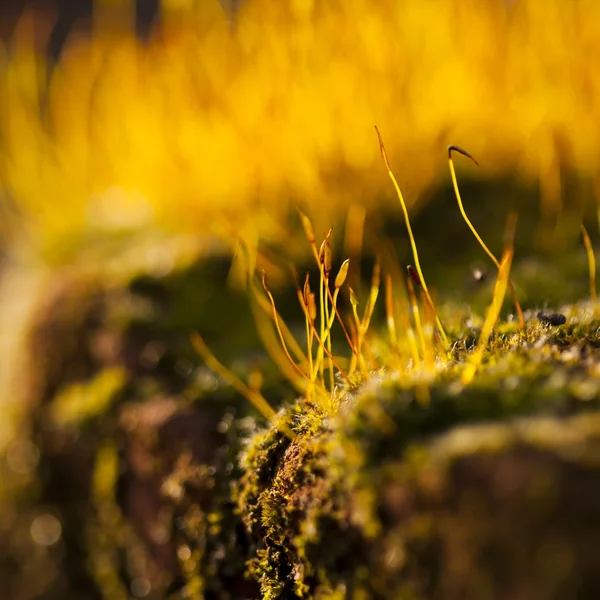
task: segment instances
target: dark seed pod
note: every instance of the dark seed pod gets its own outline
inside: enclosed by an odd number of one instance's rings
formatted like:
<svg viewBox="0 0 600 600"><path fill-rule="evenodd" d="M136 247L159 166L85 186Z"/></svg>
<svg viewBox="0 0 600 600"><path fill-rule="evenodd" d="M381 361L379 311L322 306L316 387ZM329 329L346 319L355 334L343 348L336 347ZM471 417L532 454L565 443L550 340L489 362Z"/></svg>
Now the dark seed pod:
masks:
<svg viewBox="0 0 600 600"><path fill-rule="evenodd" d="M549 313L539 312L537 315L538 319L543 323L553 326L557 326L562 325L566 323L566 316L560 313Z"/></svg>
<svg viewBox="0 0 600 600"><path fill-rule="evenodd" d="M319 259L323 267L325 277L329 277L329 275L332 269L332 252L331 247L328 236L324 241L321 246L319 252Z"/></svg>
<svg viewBox="0 0 600 600"><path fill-rule="evenodd" d="M412 280L415 285L419 287L421 286L421 280L419 275L415 268L411 265L408 265L407 268L408 273Z"/></svg>
<svg viewBox="0 0 600 600"><path fill-rule="evenodd" d="M308 299L311 292L310 283L310 275L311 274L307 273L303 289L303 297L304 303L307 307L308 305Z"/></svg>

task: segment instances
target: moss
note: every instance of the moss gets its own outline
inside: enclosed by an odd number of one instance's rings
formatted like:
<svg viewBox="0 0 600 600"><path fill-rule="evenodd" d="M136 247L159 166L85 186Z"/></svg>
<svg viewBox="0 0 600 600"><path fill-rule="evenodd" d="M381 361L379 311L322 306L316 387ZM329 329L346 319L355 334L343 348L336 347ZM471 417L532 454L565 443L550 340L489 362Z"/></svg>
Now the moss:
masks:
<svg viewBox="0 0 600 600"><path fill-rule="evenodd" d="M510 598L512 593L530 598L590 597L598 584L593 551L584 524L589 517L600 524L600 503L573 495L567 488L588 481L591 489L600 484L600 465L597 461L600 391L596 375L600 362L596 349L599 323L586 321L587 306L573 307L567 324L555 329L531 320L524 333L509 327L501 329L491 343L491 353L473 383L465 389L458 381L470 344L454 345L454 361L431 386L429 403L423 404L414 383L394 373L373 377L356 391L346 393L336 417L328 417L300 400L288 414L297 425L298 437L291 442L271 429L256 435L242 458L243 475L237 492L238 510L253 539L256 553L249 570L260 584L264 598ZM510 584L502 578L505 568ZM563 521L563 510L571 511Z"/></svg>
<svg viewBox="0 0 600 600"><path fill-rule="evenodd" d="M567 598L572 597L593 598L598 585L597 564L591 541L596 535L600 506L596 497L587 497L580 485L593 494L600 483L599 465L587 462L598 450L598 416L594 415L567 419L538 418L499 425L461 427L426 444L412 447L397 467L382 474L380 516L388 533L382 537L380 549L396 554L391 557L385 553L372 558L375 567L382 565L373 597L403 597L392 592L408 588L419 598Z"/></svg>
<svg viewBox="0 0 600 600"><path fill-rule="evenodd" d="M340 393L337 414L302 398L282 407L277 416L296 432L293 442L275 427L259 428L251 406L200 366L189 344L188 333L209 321L219 299L204 289L204 267L190 264L168 277L139 276L125 283L89 285L89 276L68 275L47 298L32 329L30 354L49 358L39 363L27 395L31 408L29 428L40 458L26 496L29 509L56 512L63 527L59 551L33 564L51 574L35 593L59 599L67 592L87 596L122 597L144 593L151 598L441 598L530 597L538 587L542 598L567 597L574 590L586 599L595 590L594 561L582 523L585 515L594 536L598 511L594 497L585 498L585 481L594 494L598 478L596 416L600 400L599 368L600 322L593 320L590 304L551 308L563 312L568 322L555 328L541 322L532 310L523 332L509 321L498 326L477 376L467 388L459 378L478 338L478 320L465 308L444 319L454 339L447 366L438 371L425 399L422 383L403 373L381 370ZM236 298L224 312L235 314L237 372L249 371L258 359L247 336L248 322ZM20 568L37 550L26 534L25 552L5 555ZM271 376L263 392L270 398L285 399L286 388ZM213 322L215 337L225 327Z"/></svg>
<svg viewBox="0 0 600 600"><path fill-rule="evenodd" d="M282 595L300 593L305 587L304 579L313 575L305 571L301 557L294 548L286 545L285 540L301 533L303 508L308 499L296 494L298 490L305 491L309 487L315 495L318 490L311 488L311 482L318 481L323 471L326 449L320 444L320 438L328 436L327 415L320 406L300 400L294 407L280 414L278 418L293 422L292 428L297 437L292 441L274 428L258 433L241 457L242 476L235 488L234 496L240 517L254 541L253 551L254 557L249 564L249 574L261 583L261 594L266 598L277 598Z"/></svg>

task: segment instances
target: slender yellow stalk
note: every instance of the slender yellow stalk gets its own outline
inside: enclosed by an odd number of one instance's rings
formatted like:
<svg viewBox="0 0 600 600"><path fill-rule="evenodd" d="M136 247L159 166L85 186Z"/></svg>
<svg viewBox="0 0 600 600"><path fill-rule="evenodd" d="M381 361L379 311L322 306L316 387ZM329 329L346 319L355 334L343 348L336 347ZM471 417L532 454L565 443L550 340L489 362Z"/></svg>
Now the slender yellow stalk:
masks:
<svg viewBox="0 0 600 600"><path fill-rule="evenodd" d="M280 343L279 337L273 327L273 323L270 314L266 314L258 304L254 297L251 297L250 305L253 313L258 334L265 348L280 371L299 393L303 394L306 393L309 383L304 376L299 376L297 372L291 365Z"/></svg>
<svg viewBox="0 0 600 600"><path fill-rule="evenodd" d="M246 385L234 374L221 363L216 358L211 352L200 335L196 332L193 332L190 337L193 346L196 351L210 369L230 384L233 388L250 402L270 421L275 425L275 421L276 413L262 394ZM280 423L276 426L292 440L296 437L287 425Z"/></svg>
<svg viewBox="0 0 600 600"><path fill-rule="evenodd" d="M338 321L339 322L347 341L351 349L353 354L357 355L357 351L355 346L343 320L339 312L337 305L334 301L330 289L329 291L329 296L331 303L332 301L334 311ZM349 262L348 258L345 262Z"/></svg>
<svg viewBox="0 0 600 600"><path fill-rule="evenodd" d="M435 316L436 312L435 301L435 297L432 297L433 305L430 305L422 290L421 291L422 300L424 306L428 306L430 313L430 318L432 333L431 331L432 343L433 343L432 352L433 352L436 344L439 346L442 352L437 357L443 362L447 362L450 355L447 348L443 344L441 337L435 327Z"/></svg>
<svg viewBox="0 0 600 600"><path fill-rule="evenodd" d="M499 271L494 290L492 302L488 309L476 349L473 354L461 377L461 381L464 385L468 385L472 380L482 360L490 337L498 319L508 285L509 276L513 253L512 250L506 250L502 258Z"/></svg>
<svg viewBox="0 0 600 600"><path fill-rule="evenodd" d="M317 257L320 274L319 296L320 330L320 339L324 338L326 324L328 312L328 295L326 290L329 290L328 279L329 272L331 265L331 249L329 245L329 238L333 229L331 227L320 248ZM322 360L318 365L320 380L324 386L324 364Z"/></svg>
<svg viewBox="0 0 600 600"><path fill-rule="evenodd" d="M339 291L346 281L348 275L350 263L350 259L348 257L342 264L339 270L334 283L335 289ZM330 296L336 317L341 326L351 350L355 353L356 351L347 330L343 320L337 308L337 303L331 296L331 292L329 291Z"/></svg>
<svg viewBox="0 0 600 600"><path fill-rule="evenodd" d="M332 309L329 314L324 336L322 341L326 342L330 353L331 353L331 330L337 314L339 315L337 308L337 301L340 289L344 283L348 273L349 265L349 259L346 259L342 265L336 277L334 284L335 289L333 295L330 296ZM318 349L315 364L319 364L323 359L323 352L321 348ZM333 389L333 382L330 378L331 389ZM311 367L311 376L314 370ZM332 371L332 362L330 365Z"/></svg>
<svg viewBox="0 0 600 600"><path fill-rule="evenodd" d="M409 296L409 300L413 316L415 327L421 348L421 351L425 361L427 357L427 351L421 322L419 309L412 280L408 277L407 282Z"/></svg>
<svg viewBox="0 0 600 600"><path fill-rule="evenodd" d="M399 260L395 257L387 264L387 268L394 270L392 274L386 276L386 314L388 318L388 329L390 336L390 340L397 350L401 358L405 358L408 363L404 366L409 367L409 358L415 367L421 363L416 336L410 320L410 306L406 288L402 286L394 286L394 277L403 278L398 268ZM406 346L408 346L409 356L406 355ZM390 324L390 315L392 320Z"/></svg>
<svg viewBox="0 0 600 600"><path fill-rule="evenodd" d="M321 332L323 335L324 323L324 270L322 262L321 252L317 249L313 226L309 218L298 208L298 212L301 219L304 231L319 269L320 278L319 285L319 310L321 317ZM318 361L315 364L315 370L319 373L322 385L324 385L323 363ZM313 331L311 328L311 342L312 344Z"/></svg>
<svg viewBox="0 0 600 600"><path fill-rule="evenodd" d="M331 333L331 328L335 319L335 312L332 310L330 315L328 315L328 320L325 328L324 333L321 339L326 344L329 351L331 354L331 338L330 331ZM317 371L319 367L322 363L324 359L324 353L323 349L319 346L315 359L315 365L314 370ZM335 305L340 290L335 289L332 301ZM333 383L330 378L331 389L333 387Z"/></svg>
<svg viewBox="0 0 600 600"><path fill-rule="evenodd" d="M315 294L309 291L308 294L304 293L298 288L297 291L299 302L305 316L305 320L309 330L309 345L312 353L312 347L316 332L314 324L317 317L317 310L315 298ZM319 370L318 358L321 348L317 349L317 356L312 363L312 367L310 373L310 380L312 384L314 384Z"/></svg>
<svg viewBox="0 0 600 600"><path fill-rule="evenodd" d="M349 374L352 375L360 363L359 346L359 339L358 330L359 320L356 308L353 304L352 307L353 321L349 324L355 339L355 346L358 352L352 356L350 361L349 370Z"/></svg>
<svg viewBox="0 0 600 600"><path fill-rule="evenodd" d="M289 352L281 329L274 299L268 285L266 273L263 269L262 276L262 284L270 300L272 308L273 319L284 351L290 363L297 372L303 377L309 379L308 375L302 371L292 358Z"/></svg>
<svg viewBox="0 0 600 600"><path fill-rule="evenodd" d="M314 292L310 290L309 274L307 273L303 290L301 291L297 284L297 295L305 317L306 332L307 342L308 360L310 379L307 389L306 397L309 401L312 395L315 390L323 395L325 400L327 395L322 393L324 392L322 387L315 387L316 372L313 368L312 349L314 337L313 330L311 324L316 318L317 312Z"/></svg>
<svg viewBox="0 0 600 600"><path fill-rule="evenodd" d="M311 222L305 214L298 208L298 212L301 219L305 235L310 246L318 266L320 262L319 253L316 247L316 241L313 228Z"/></svg>
<svg viewBox="0 0 600 600"><path fill-rule="evenodd" d="M368 373L362 352L363 337L362 333L361 322L357 312L358 300L352 288L349 288L350 294L350 299L356 332L356 342L355 346L357 351L355 355L353 355L350 365L350 374L352 374L356 367L357 363L363 376L367 376Z"/></svg>
<svg viewBox="0 0 600 600"><path fill-rule="evenodd" d="M408 265L407 270L412 281L421 291L421 297L424 309L427 307L431 313L434 321L437 314L434 301L429 295L425 294L418 274L412 265ZM447 351L447 348L444 344L439 332L437 332L434 325L432 333L435 342L436 340L442 347L442 351ZM443 354L441 355L444 357L447 355ZM423 358L428 362L427 361L426 357Z"/></svg>
<svg viewBox="0 0 600 600"><path fill-rule="evenodd" d="M331 330L336 317L334 309L330 313L325 333L325 338L328 342L331 338ZM334 307L337 303L339 293L339 289L335 289L333 294L332 303ZM328 346L331 350L329 344Z"/></svg>
<svg viewBox="0 0 600 600"><path fill-rule="evenodd" d="M306 357L300 346L291 332L277 311L277 316L280 328L285 338L287 345L298 361L302 362L306 360ZM269 300L260 290L257 283L253 283L251 287L254 293L255 298L261 308L266 314L271 315L273 309Z"/></svg>
<svg viewBox="0 0 600 600"><path fill-rule="evenodd" d="M454 189L460 211L463 218L479 243L480 245L498 269L500 269L500 263L484 242L468 217L465 211L461 198L458 185L452 156L452 152L455 151L472 160L478 166L480 165L473 156L465 150L457 146L448 146L448 154L449 166ZM521 330L525 325L524 316L516 295L516 291L511 281L508 283L515 308L517 312L519 323Z"/></svg>
<svg viewBox="0 0 600 600"><path fill-rule="evenodd" d="M330 332L332 322L335 318L335 312L330 307L329 297L330 291L329 280L329 276L331 268L331 257L329 267L324 264L325 279L324 282L325 288L327 292L325 299L325 324L326 326L324 334L324 340L331 355L332 352L332 348ZM333 365L330 361L329 368L329 375L330 389L333 390L334 384L334 376ZM338 292L336 291L334 297L334 300ZM330 319L330 312L331 314L331 322Z"/></svg>
<svg viewBox="0 0 600 600"><path fill-rule="evenodd" d="M433 370L435 366L435 315L428 303L425 299L423 290L421 288L421 300L423 304L424 319L423 320L423 331L425 342L426 353L424 358L427 369Z"/></svg>
<svg viewBox="0 0 600 600"><path fill-rule="evenodd" d="M380 285L380 273L381 271L380 266L377 262L374 267L371 282L369 297L361 325L361 329L364 336L368 331L374 310L375 305L378 297Z"/></svg>
<svg viewBox="0 0 600 600"><path fill-rule="evenodd" d="M313 228L311 223L307 216L299 209L297 209L301 219L306 236L318 266L321 268L320 262L319 253L316 247L315 238ZM338 310L334 307L339 322L342 328L349 345L355 355L357 351L348 332L343 320ZM331 292L328 288L327 292L330 300L333 301Z"/></svg>
<svg viewBox="0 0 600 600"><path fill-rule="evenodd" d="M397 338L396 329L393 306L393 292L391 276L387 273L385 283L385 296L386 320L391 344L396 350L397 346Z"/></svg>
<svg viewBox="0 0 600 600"><path fill-rule="evenodd" d="M339 365L333 356L329 351L322 339L317 332L314 323L314 319L308 315L308 310L306 306L301 302L302 307L305 312L305 315L309 318L311 327L313 334L320 346L327 355L333 364L338 370L347 383L351 385L351 382L348 376L345 372ZM317 366L315 363L315 368Z"/></svg>
<svg viewBox="0 0 600 600"><path fill-rule="evenodd" d="M319 303L320 325L320 332L322 338L324 334L324 323L325 319L324 312L324 277L323 268L321 265L320 272L319 295ZM317 362L317 367L322 384L324 385L324 365L323 361L319 361L321 362Z"/></svg>
<svg viewBox="0 0 600 600"><path fill-rule="evenodd" d="M376 262L373 272L369 297L363 316L362 321L359 317L357 311L358 301L354 292L350 287L350 299L357 332L356 354L351 361L351 373L356 367L356 362L358 361L363 376L367 376L368 372L362 351L364 346L365 336L369 328L374 309L378 296L380 284L380 266ZM369 355L369 362L372 364L373 368L377 368L371 355ZM366 351L369 352L368 346Z"/></svg>
<svg viewBox="0 0 600 600"><path fill-rule="evenodd" d="M594 250L588 233L584 225L582 223L581 228L584 244L585 245L588 259L589 271L589 280L590 294L594 308L594 317L596 317L598 312L596 285L596 266Z"/></svg>
<svg viewBox="0 0 600 600"><path fill-rule="evenodd" d="M305 313L306 335L307 343L307 352L309 373L312 374L313 370L313 361L312 354L313 338L308 315L310 311L306 310ZM312 293L310 287L310 276L308 272L305 279L305 281L302 296L304 303L308 310L309 304L309 300Z"/></svg>
<svg viewBox="0 0 600 600"><path fill-rule="evenodd" d="M464 386L471 382L478 368L481 363L490 337L496 326L510 279L510 271L513 255L514 236L516 228L517 217L516 213L512 212L508 215L505 237L505 248L494 288L492 303L488 309L484 323L480 334L480 338L476 349L462 375L461 380Z"/></svg>
<svg viewBox="0 0 600 600"><path fill-rule="evenodd" d="M312 332L310 326L309 320L306 320L306 330L307 344L308 360L309 372L312 373L313 367L312 351L313 339Z"/></svg>
<svg viewBox="0 0 600 600"><path fill-rule="evenodd" d="M399 186L391 170L383 142L377 126L375 126L376 131L379 139L380 149L383 160L389 176L393 184L400 202L404 215L415 263L424 291L432 305L427 286L421 268L417 249L410 222L406 205ZM436 323L446 347L449 345L448 339L441 322L436 313Z"/></svg>
<svg viewBox="0 0 600 600"><path fill-rule="evenodd" d="M324 334L324 340L326 344L330 354L332 353L331 335L329 335L331 326L330 317L329 300L326 298L325 311L326 326ZM334 375L333 366L330 361L329 370L329 377L330 389L333 389L334 385ZM325 285L329 292L329 280L330 279L326 278ZM331 309L331 320L335 319L335 312Z"/></svg>
<svg viewBox="0 0 600 600"><path fill-rule="evenodd" d="M419 354L416 337L408 315L406 311L401 311L401 315L403 320L407 338L408 344L412 355L414 368L417 368L420 364L421 359Z"/></svg>
<svg viewBox="0 0 600 600"><path fill-rule="evenodd" d="M244 251L248 265L247 275L248 279L248 285L253 297L265 314L271 316L272 312L272 305L262 292L259 287L255 277L255 268L254 264L257 257L250 257L250 250L248 244L245 240L240 240L240 249ZM285 338L287 345L297 361L303 362L307 359L304 353L278 312L277 314L281 330ZM292 267L294 278L297 279L295 272Z"/></svg>

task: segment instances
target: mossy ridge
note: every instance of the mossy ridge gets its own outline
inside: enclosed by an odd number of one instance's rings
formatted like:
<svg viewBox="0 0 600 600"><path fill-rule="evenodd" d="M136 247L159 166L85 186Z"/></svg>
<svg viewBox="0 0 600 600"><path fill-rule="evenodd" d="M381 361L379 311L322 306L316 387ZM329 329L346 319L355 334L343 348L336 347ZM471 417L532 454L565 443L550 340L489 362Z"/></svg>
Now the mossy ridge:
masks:
<svg viewBox="0 0 600 600"><path fill-rule="evenodd" d="M241 468L236 465L241 440L254 425L241 419L251 408L227 391L204 391L175 368L180 360L189 361L193 354L183 343L196 312L190 287L180 285L187 274L176 273L170 286L163 280L144 288L137 279L132 290L87 288L87 278L67 284L63 291L82 316L71 326L84 332L79 350L65 358L56 350L54 357L78 368L78 360L87 367L82 376L56 379L94 382L121 355L129 374L124 391L100 413L90 412L53 432L68 455L78 453L78 464L93 465L97 442L115 437L118 462L127 472L112 483L115 501L106 503L107 513L118 507L130 523L131 535L121 534L107 541L118 560L114 570L126 587L135 575L142 580L155 565L156 544L144 538L148 523L134 522L135 508L123 507L123 488L135 470L126 448L142 443L136 452L151 456L149 477L140 477L142 486L155 486L146 497L166 496L165 505L156 503L157 512L170 518L169 542L182 563L168 566L168 577L156 582L152 592L223 597L251 597L256 590L244 591L243 562L253 556L250 572L261 584L266 597L319 597L331 594L374 597L373 575L389 576L379 557L383 529L379 509L384 466L394 472L412 449L427 445L429 439L465 421L504 419L535 412L566 413L597 408L597 393L586 370L594 371L599 323L590 321L587 304L569 309L570 323L555 329L535 323L532 313L526 331L517 334L512 323L499 325L486 362L469 388L452 387L477 336L465 335L454 348L455 363L439 372L432 388L430 408L419 405L411 381L403 383L392 373L373 373L368 383L346 397L338 416L328 415L320 406L298 401L293 408L281 411L279 418L292 426L298 438L293 442L270 429L261 433L247 448ZM224 451L209 459L197 459L184 448L164 454L173 437L142 426L143 441L127 425L126 412L141 414L151 402L172 402L170 415L177 420L193 420L207 414L216 431L226 431ZM166 352L156 365L142 368L136 361L145 344L155 339L165 344ZM69 480L65 487L78 507L88 502L87 476ZM118 340L116 355L92 353L99 338L89 334L89 323L103 340ZM70 511L62 516L76 534L82 515ZM234 511L228 486L243 473ZM131 555L150 557L144 566L131 569L126 560ZM42 400L51 407L60 389L48 386ZM87 435L84 445L72 443L82 431ZM196 442L193 435L180 440L191 447ZM71 552L80 550L76 540L69 538ZM48 441L47 432L40 432L43 451ZM116 308L117 315L102 311L107 304ZM193 500L211 490L205 502ZM172 294L185 294L185 300L170 299ZM395 544L390 537L386 545L391 553ZM546 382L551 390L540 390L539 382ZM73 565L81 568L84 553ZM32 349L44 355L44 346ZM169 418L159 425L169 428Z"/></svg>
<svg viewBox="0 0 600 600"><path fill-rule="evenodd" d="M513 325L503 328L490 343L489 351L480 371L470 385L462 386L458 379L468 353L472 348L474 338L458 341L453 350L454 362L447 368L439 371L430 389L430 402L421 403L410 380L397 373L381 374L365 384L355 393L348 394L342 404L335 430L344 439L376 440L380 443L390 440L389 447L362 451L367 456L380 457L402 455L404 443L417 438L425 438L461 423L485 420L501 420L529 414L546 414L563 415L600 408L600 381L596 378L600 365L600 321L585 322L574 317L571 323L555 328L529 322L524 331L512 331ZM382 416L396 427L389 435L384 435ZM581 307L573 307L573 314L585 314L586 304Z"/></svg>
<svg viewBox="0 0 600 600"><path fill-rule="evenodd" d="M455 364L437 374L428 405L421 404L413 384L392 373L375 375L357 391L347 394L338 412L324 428L308 429L292 443L272 431L263 432L249 447L245 455L238 508L260 551L252 563L251 572L260 582L265 598L342 597L350 591L357 597L389 598L384 587L378 594L374 581L390 577L381 562L382 535L391 553L393 531L389 533L380 510L384 484L393 472L401 473L409 456L427 455L429 442L457 426L489 422L510 423L518 417L554 415L563 418L582 412L592 412L600 408L600 386L595 375L600 363L598 322L587 320L588 305L573 307L570 323L554 329L531 320L524 331L517 332L512 325L502 326L490 345L490 354L470 386L462 387L456 382L471 342L454 346ZM293 409L304 413L304 422L319 423L323 418L313 405L303 405L301 401ZM394 589L398 598L417 598L411 587L398 580ZM260 479L265 470L270 474Z"/></svg>
<svg viewBox="0 0 600 600"><path fill-rule="evenodd" d="M369 548L368 559L348 580L338 582L335 589L344 591L360 589L366 598L382 599L511 598L595 598L600 584L594 540L599 532L600 503L595 492L600 487L600 472L596 458L600 441L600 417L595 413L562 419L539 417L496 424L460 426L426 442L409 444L402 459L382 462L379 466L362 472L361 486L350 492L353 496L365 488L377 491L375 518L380 522L380 529Z"/></svg>
<svg viewBox="0 0 600 600"><path fill-rule="evenodd" d="M301 399L290 409L282 409L277 417L291 424L295 435L294 441L277 431L277 421L273 427L263 431L256 435L241 456L242 477L235 486L234 495L237 505L237 510L254 543L248 570L251 576L261 583L262 598L275 598L299 595L307 586L305 580L315 576L309 571L310 563L305 561L300 550L292 545L287 545L286 540L301 534L302 520L305 506L321 495L315 484L325 483L327 448L323 444L330 436L329 415L320 403L308 403Z"/></svg>

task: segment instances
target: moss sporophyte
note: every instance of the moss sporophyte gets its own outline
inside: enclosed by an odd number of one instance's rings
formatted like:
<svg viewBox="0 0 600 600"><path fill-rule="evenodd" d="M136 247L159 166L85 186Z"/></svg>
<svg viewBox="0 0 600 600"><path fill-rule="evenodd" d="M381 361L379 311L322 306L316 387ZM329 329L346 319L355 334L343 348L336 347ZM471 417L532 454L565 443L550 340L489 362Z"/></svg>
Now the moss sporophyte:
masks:
<svg viewBox="0 0 600 600"><path fill-rule="evenodd" d="M400 187L392 171L380 130L375 127L384 166L399 200L414 262L406 268L405 275L395 266L384 273L379 262L374 263L369 291L362 299L348 283L353 267L347 257L334 272L333 228L329 229L318 245L311 219L298 208L300 221L318 271L318 284L314 288L308 272L301 286L294 267L290 267L296 283L296 293L304 323L304 342L299 341L278 311L276 298L270 287L266 270L257 275L252 261L247 275L256 321L267 350L289 383L309 402L317 402L334 414L345 392L356 389L377 373L392 372L408 385L416 384L421 401L428 403L430 385L450 370L463 387L475 381L480 366L498 350L499 321L506 291L510 291L515 311L518 331L525 332L527 324L509 273L513 262L517 215L513 211L508 214L504 237L505 245L500 261L485 243L466 214L459 190L453 160L454 151L478 163L469 152L455 145L448 146L448 160L452 183L461 216L498 271L490 303L475 341L466 354L456 352L461 326L451 322L451 338L442 323L435 302L426 282L408 212ZM209 366L233 386L273 423L277 415L260 391L245 384L210 353L199 334L195 333L192 338L194 346ZM589 264L590 293L596 315L595 268L594 254L587 230L582 224L582 233ZM383 277L385 285L385 307L386 331L372 325ZM290 426L278 419L277 425L288 437L294 437ZM339 311L339 296L345 294L349 310ZM554 320L545 320L551 324L561 324ZM276 335L266 335L270 328Z"/></svg>

